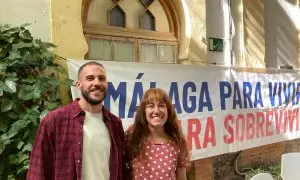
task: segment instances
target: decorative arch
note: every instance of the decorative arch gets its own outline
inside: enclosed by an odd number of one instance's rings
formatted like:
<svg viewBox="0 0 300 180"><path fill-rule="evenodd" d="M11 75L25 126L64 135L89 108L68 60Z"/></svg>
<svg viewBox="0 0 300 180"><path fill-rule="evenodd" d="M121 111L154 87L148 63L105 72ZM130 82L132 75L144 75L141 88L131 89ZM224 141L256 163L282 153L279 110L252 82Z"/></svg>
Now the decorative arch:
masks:
<svg viewBox="0 0 300 180"><path fill-rule="evenodd" d="M170 26L170 32L174 34L174 35L179 41L180 37L180 26L181 22L180 21L180 17L176 6L173 0L158 0L161 4L168 18L168 22ZM82 0L82 9L81 14L82 20L82 24L85 25L87 21L87 16L89 8L91 4L92 0ZM114 0L114 2L118 2L120 0Z"/></svg>
<svg viewBox="0 0 300 180"><path fill-rule="evenodd" d="M94 59L146 62L167 63L177 63L178 61L180 34L180 21L179 14L173 0L121 0L82 0L82 10L81 14L83 27L83 31L89 45L89 51L85 58ZM104 14L105 10L109 13L105 8L111 9L117 7L118 12L122 12L122 17L126 18L120 22L125 22L124 26L113 26L110 24L119 24L118 22L112 23L109 18L109 14ZM132 6L128 6L127 1L133 3ZM121 19L114 18L116 22Z"/></svg>

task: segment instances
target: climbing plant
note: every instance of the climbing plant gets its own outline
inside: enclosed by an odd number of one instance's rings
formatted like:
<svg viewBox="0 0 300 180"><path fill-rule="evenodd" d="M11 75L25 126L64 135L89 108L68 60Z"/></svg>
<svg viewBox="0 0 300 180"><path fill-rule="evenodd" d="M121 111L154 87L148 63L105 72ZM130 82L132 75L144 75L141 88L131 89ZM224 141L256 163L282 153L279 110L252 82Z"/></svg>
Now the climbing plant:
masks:
<svg viewBox="0 0 300 180"><path fill-rule="evenodd" d="M60 106L60 99L58 91L58 87L62 82L58 80L57 76L58 72L62 72L62 68L54 63L55 55L53 51L55 47L52 43L43 42L39 39L33 38L26 25L18 27L11 27L7 25L0 25L0 179L17 179L24 176L28 168L29 157L32 146L40 120L51 110Z"/></svg>

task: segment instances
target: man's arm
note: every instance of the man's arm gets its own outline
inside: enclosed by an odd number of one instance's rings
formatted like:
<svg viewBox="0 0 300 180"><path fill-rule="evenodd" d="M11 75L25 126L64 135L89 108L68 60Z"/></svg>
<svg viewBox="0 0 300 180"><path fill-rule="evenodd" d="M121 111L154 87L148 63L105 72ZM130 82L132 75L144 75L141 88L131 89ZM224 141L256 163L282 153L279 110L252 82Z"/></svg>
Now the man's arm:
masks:
<svg viewBox="0 0 300 180"><path fill-rule="evenodd" d="M53 117L54 116L52 116L48 114L41 122L36 137L30 157L29 169L27 175L27 180L52 180L53 166L52 168L53 162L53 142L51 137L52 135L52 126L50 122Z"/></svg>

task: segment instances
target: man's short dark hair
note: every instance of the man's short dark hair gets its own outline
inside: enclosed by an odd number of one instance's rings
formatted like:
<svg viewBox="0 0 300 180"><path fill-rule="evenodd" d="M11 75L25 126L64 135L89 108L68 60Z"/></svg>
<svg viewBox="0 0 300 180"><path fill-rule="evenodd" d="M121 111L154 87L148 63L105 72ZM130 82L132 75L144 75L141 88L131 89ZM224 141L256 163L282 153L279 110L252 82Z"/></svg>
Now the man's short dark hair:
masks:
<svg viewBox="0 0 300 180"><path fill-rule="evenodd" d="M79 79L79 75L82 70L87 66L92 65L96 65L100 66L104 69L106 68L100 63L93 61L89 61L91 62L88 62L84 64L79 68L78 72L77 76L78 74L78 77Z"/></svg>

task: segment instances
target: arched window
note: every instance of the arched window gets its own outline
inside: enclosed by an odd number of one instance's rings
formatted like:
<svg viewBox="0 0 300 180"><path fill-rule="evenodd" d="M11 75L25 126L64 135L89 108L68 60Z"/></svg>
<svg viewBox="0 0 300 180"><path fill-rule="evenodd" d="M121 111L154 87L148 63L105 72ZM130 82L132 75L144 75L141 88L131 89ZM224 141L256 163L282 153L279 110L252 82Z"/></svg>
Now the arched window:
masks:
<svg viewBox="0 0 300 180"><path fill-rule="evenodd" d="M88 43L89 49L88 53L86 56L87 59L111 60L118 61L152 62L161 63L177 63L179 31L179 26L180 24L177 12L172 0L83 0L83 9L82 16L84 33Z"/></svg>

